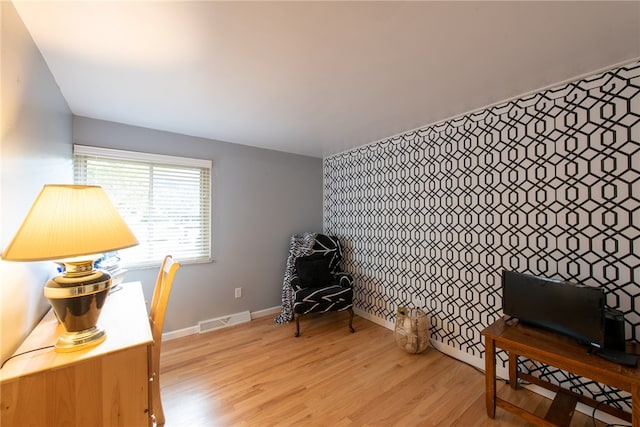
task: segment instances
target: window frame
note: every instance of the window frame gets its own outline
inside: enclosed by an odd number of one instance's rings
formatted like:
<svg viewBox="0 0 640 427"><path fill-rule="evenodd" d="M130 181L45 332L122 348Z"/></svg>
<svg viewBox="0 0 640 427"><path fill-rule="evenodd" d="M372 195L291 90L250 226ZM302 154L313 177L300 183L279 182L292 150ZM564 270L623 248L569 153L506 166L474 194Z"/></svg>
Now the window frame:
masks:
<svg viewBox="0 0 640 427"><path fill-rule="evenodd" d="M206 220L207 234L207 242L200 247L200 256L188 258L175 257L183 264L192 264L212 262L213 241L212 234L212 160L173 156L158 154L98 147L78 144L73 144L73 160L74 180L75 184L86 184L87 180L78 180L84 173L79 171L78 162L83 161L77 157L93 157L99 159L142 163L151 168L155 166L176 167L191 167L195 169L207 170L208 188L207 200L200 204L206 211L208 215L202 215L203 220ZM143 261L122 265L128 269L141 269L158 266L162 259L152 259L148 257L152 251L150 251ZM102 185L92 181L91 185ZM201 182L200 193L204 188ZM151 194L147 194L148 202ZM201 234L204 231L200 227Z"/></svg>

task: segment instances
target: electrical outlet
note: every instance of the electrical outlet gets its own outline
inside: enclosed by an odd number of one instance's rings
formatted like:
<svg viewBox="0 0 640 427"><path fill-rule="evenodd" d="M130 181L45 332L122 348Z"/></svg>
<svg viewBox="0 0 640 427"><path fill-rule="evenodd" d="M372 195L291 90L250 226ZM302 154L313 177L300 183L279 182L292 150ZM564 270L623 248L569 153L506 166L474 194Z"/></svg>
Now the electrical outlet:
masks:
<svg viewBox="0 0 640 427"><path fill-rule="evenodd" d="M235 288L235 298L237 299L242 297L242 288Z"/></svg>

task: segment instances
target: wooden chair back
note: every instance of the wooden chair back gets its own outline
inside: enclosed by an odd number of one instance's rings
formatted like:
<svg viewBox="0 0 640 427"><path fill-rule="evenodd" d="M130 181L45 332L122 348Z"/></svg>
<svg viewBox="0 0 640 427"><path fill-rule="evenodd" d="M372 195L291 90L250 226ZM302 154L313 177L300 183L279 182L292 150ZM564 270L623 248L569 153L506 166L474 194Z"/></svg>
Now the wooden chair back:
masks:
<svg viewBox="0 0 640 427"><path fill-rule="evenodd" d="M157 426L163 426L165 422L160 393L159 371L160 365L160 355L162 339L162 333L167 304L176 272L180 268L180 264L174 261L171 255L167 255L163 261L156 282L151 305L149 318L153 339L152 349L150 353L150 385L149 390L151 407L150 409L152 418Z"/></svg>

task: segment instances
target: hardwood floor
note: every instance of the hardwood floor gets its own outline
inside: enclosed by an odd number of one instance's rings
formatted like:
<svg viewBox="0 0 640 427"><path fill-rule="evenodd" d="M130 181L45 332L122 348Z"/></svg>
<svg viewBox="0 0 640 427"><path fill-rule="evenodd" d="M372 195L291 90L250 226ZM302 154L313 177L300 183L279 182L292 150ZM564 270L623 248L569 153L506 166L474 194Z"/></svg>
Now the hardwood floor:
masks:
<svg viewBox="0 0 640 427"><path fill-rule="evenodd" d="M187 426L524 426L529 424L499 408L493 421L486 416L484 394L484 373L430 348L418 355L408 354L396 346L392 331L357 316L354 320L355 334L348 332L346 313L330 313L323 315L310 315L301 319L301 337L294 338L294 324L278 325L269 317L220 330L163 342L161 365L162 398L166 417L166 427ZM500 382L498 387L500 395L539 414L544 414L551 401L527 390L512 391L506 384ZM592 418L577 412L570 426L593 426Z"/></svg>

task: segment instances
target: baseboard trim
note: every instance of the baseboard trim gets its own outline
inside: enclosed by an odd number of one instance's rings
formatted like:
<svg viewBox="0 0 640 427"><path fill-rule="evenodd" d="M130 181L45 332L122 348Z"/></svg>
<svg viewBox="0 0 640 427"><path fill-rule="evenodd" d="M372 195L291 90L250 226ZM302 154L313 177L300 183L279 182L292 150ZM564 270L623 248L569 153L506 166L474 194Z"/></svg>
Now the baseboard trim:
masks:
<svg viewBox="0 0 640 427"><path fill-rule="evenodd" d="M163 341L167 341L191 335L200 333L200 328L199 326L201 322L197 324L186 328L163 333L162 338ZM279 314L281 310L281 306L278 306L252 312L250 312L250 320ZM244 319L246 315L242 316L244 312L241 312L222 317L227 318L238 318L242 317ZM227 323L224 327L229 327L239 323Z"/></svg>
<svg viewBox="0 0 640 427"><path fill-rule="evenodd" d="M251 318L254 319L265 317L273 315L277 315L281 313L281 306L275 306L277 307L273 307L253 312L251 312Z"/></svg>
<svg viewBox="0 0 640 427"><path fill-rule="evenodd" d="M249 311L244 311L236 313L211 319L209 319L198 322L198 332L201 333L209 332L220 329L243 323L249 322L252 320L251 315Z"/></svg>
<svg viewBox="0 0 640 427"><path fill-rule="evenodd" d="M198 325L189 327L177 330L163 333L162 338L163 341L167 341L187 336L199 333L198 332Z"/></svg>
<svg viewBox="0 0 640 427"><path fill-rule="evenodd" d="M353 308L355 314L365 319L384 327L393 331L395 326L393 322L374 316L356 307Z"/></svg>
<svg viewBox="0 0 640 427"><path fill-rule="evenodd" d="M437 341L431 340L430 345L439 351L447 355L470 365L483 371L484 371L485 367L484 359L482 358L471 355L458 349ZM372 322L391 330L395 330L395 322L382 319L367 313L360 309L354 307L354 313ZM508 369L497 367L497 376L503 378L508 378Z"/></svg>

